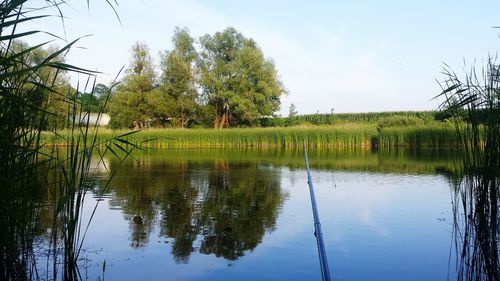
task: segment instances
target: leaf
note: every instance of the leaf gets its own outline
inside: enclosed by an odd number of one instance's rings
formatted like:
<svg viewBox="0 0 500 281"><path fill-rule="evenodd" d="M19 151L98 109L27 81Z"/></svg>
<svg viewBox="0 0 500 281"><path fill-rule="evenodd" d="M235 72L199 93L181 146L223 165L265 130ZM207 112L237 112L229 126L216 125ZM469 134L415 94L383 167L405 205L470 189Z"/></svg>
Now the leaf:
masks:
<svg viewBox="0 0 500 281"><path fill-rule="evenodd" d="M119 148L122 152L127 153L128 153L128 151L120 145L117 143L113 143L115 146Z"/></svg>
<svg viewBox="0 0 500 281"><path fill-rule="evenodd" d="M136 146L136 145L128 141L128 140L118 138L114 140L121 142L122 143L128 144L126 145Z"/></svg>
<svg viewBox="0 0 500 281"><path fill-rule="evenodd" d="M42 43L32 47L26 49L5 58L2 58L2 60L6 60L7 61L16 59L37 49L40 48L49 43L53 41L48 41L43 43Z"/></svg>
<svg viewBox="0 0 500 281"><path fill-rule="evenodd" d="M134 131L128 132L124 134L116 136L116 138L119 138L124 137L129 135L134 134L138 132L140 132L140 130L136 130Z"/></svg>
<svg viewBox="0 0 500 281"><path fill-rule="evenodd" d="M27 36L41 32L39 31L27 31L29 32L25 32L8 35L4 36L0 36L0 41L5 41L14 39Z"/></svg>
<svg viewBox="0 0 500 281"><path fill-rule="evenodd" d="M104 145L107 147L107 148L113 155L119 159L120 159L120 158L114 150L107 144Z"/></svg>
<svg viewBox="0 0 500 281"><path fill-rule="evenodd" d="M443 91L440 95L443 95L452 91L460 87L460 85L459 84L455 84L444 90Z"/></svg>
<svg viewBox="0 0 500 281"><path fill-rule="evenodd" d="M97 74L101 72L99 72L90 70L74 66L69 64L58 62L52 62L47 64L48 66L65 71L69 71L74 72L85 74Z"/></svg>
<svg viewBox="0 0 500 281"><path fill-rule="evenodd" d="M41 64L43 65L47 64L53 60L55 58L65 52L69 50L78 40L84 37L81 37L74 40L57 51L47 57Z"/></svg>
<svg viewBox="0 0 500 281"><path fill-rule="evenodd" d="M8 27L12 25L16 25L23 22L28 21L34 20L36 19L48 17L48 15L39 15L41 16L36 16L23 18L9 21L6 21L0 24L0 28L3 29Z"/></svg>

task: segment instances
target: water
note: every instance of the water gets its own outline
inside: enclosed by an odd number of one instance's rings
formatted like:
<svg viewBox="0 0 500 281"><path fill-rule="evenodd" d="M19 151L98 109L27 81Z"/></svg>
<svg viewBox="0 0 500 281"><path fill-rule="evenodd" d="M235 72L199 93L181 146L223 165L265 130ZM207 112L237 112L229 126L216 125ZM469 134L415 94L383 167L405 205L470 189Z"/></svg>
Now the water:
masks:
<svg viewBox="0 0 500 281"><path fill-rule="evenodd" d="M80 271L83 277L93 281L104 275L106 280L321 280L305 166L301 151L215 150L155 150L137 153L120 166L118 159L108 158L96 170L95 193L89 194L83 216L88 218L95 204L97 190L102 190L108 178L108 171L119 169L98 205L96 215L92 221L80 257ZM444 151L407 151L333 150L317 151L311 150L309 157L330 268L333 280L456 280L455 260L452 246L453 216L451 203L452 197L448 175L453 169L453 153ZM103 274L104 260L107 267Z"/></svg>

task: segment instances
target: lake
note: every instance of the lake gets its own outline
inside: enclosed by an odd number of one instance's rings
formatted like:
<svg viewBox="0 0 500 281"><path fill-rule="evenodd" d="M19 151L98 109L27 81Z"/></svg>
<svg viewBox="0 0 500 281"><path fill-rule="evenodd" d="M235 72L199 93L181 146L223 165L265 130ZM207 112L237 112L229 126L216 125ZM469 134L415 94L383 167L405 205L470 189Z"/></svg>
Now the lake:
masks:
<svg viewBox="0 0 500 281"><path fill-rule="evenodd" d="M160 150L138 151L123 163L113 157L105 157L103 163L96 164L93 191L87 195L82 221L86 222L98 201L95 215L90 225L80 257L80 271L84 279L93 280L103 277L110 280L321 280L320 270L303 152L299 150L255 150L192 149L188 150ZM340 150L318 150L310 149L309 158L330 269L333 280L455 280L457 276L453 231L453 191L452 177L456 152L443 150L376 150L362 149ZM108 186L109 173L117 172Z"/></svg>

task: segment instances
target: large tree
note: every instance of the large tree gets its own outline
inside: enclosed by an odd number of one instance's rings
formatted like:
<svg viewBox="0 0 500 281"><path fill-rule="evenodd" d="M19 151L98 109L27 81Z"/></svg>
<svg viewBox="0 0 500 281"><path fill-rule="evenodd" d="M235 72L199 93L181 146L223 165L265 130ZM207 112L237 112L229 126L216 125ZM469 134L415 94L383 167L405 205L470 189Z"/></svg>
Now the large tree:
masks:
<svg viewBox="0 0 500 281"><path fill-rule="evenodd" d="M180 28L176 27L172 40L174 46L173 50L165 52L161 65L162 69L160 94L167 108L160 108L159 112L166 111L167 115L175 120L181 127L185 127L192 117L196 109L197 105L198 92L196 88L196 84L194 62L197 56L196 50L194 47L194 39L190 36L187 28Z"/></svg>
<svg viewBox="0 0 500 281"><path fill-rule="evenodd" d="M117 90L112 97L110 101L109 110L111 117L111 127L131 127L140 128L148 126L148 122L152 116L152 110L148 103L148 97L155 88L156 78L153 63L148 46L144 43L137 42L132 48L131 51L132 58L122 82L117 86Z"/></svg>
<svg viewBox="0 0 500 281"><path fill-rule="evenodd" d="M265 58L263 52L252 39L245 38L242 34L230 26L222 32L218 32L213 35L206 35L200 38L201 49L201 56L199 62L199 66L201 77L200 81L206 101L213 111L213 120L214 128L222 128L237 124L254 125L259 117L273 115L280 107L280 98L286 91L278 76L273 62Z"/></svg>

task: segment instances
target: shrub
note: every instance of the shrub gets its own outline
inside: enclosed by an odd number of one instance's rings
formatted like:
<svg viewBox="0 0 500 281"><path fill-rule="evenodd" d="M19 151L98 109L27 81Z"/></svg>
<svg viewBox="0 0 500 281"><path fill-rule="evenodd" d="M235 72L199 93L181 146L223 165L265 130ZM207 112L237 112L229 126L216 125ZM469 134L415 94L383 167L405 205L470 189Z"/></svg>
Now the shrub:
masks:
<svg viewBox="0 0 500 281"><path fill-rule="evenodd" d="M388 127L401 127L416 126L423 125L425 121L415 116L401 116L395 115L393 116L385 117L380 119L377 123L377 129L380 130L383 128Z"/></svg>

